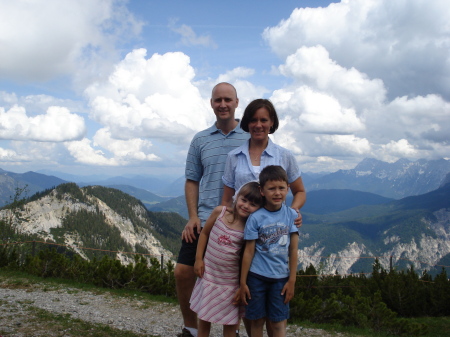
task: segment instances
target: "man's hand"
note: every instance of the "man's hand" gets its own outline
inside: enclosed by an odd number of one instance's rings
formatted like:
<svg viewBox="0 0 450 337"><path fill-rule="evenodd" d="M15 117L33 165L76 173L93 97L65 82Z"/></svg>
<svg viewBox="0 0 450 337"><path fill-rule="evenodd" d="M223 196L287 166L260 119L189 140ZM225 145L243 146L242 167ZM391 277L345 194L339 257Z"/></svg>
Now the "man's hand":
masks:
<svg viewBox="0 0 450 337"><path fill-rule="evenodd" d="M294 223L296 226L298 228L302 226L302 216L299 210L298 209L294 209L297 213L298 215L296 219L295 218Z"/></svg>
<svg viewBox="0 0 450 337"><path fill-rule="evenodd" d="M201 220L197 217L195 218L189 219L189 220L184 229L182 232L182 240L184 240L187 242L191 243L195 241L196 239L195 231L199 234L201 230Z"/></svg>

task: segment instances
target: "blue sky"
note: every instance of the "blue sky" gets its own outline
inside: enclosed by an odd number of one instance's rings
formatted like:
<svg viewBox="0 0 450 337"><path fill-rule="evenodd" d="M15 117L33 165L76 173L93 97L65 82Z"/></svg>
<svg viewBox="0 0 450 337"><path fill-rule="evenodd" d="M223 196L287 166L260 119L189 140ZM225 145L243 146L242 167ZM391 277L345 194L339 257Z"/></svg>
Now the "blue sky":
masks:
<svg viewBox="0 0 450 337"><path fill-rule="evenodd" d="M355 0L337 1L225 1L63 0L1 1L0 5L0 168L16 172L51 170L81 175L160 174L182 175L189 142L194 134L212 124L214 119L209 103L210 90L216 82L227 81L236 86L240 100L237 118L252 99L263 97L272 99L282 122L273 137L275 142L290 149L295 155L303 171L318 172L352 168L366 156L390 162L403 158L412 160L450 158L450 9L446 0L424 1Z"/></svg>

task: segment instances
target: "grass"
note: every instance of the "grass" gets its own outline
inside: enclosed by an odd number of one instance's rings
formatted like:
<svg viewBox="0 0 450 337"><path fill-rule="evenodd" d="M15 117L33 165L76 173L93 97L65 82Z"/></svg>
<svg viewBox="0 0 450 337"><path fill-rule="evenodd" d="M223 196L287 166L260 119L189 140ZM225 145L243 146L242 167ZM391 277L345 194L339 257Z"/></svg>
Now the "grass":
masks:
<svg viewBox="0 0 450 337"><path fill-rule="evenodd" d="M306 328L317 329L321 329L331 333L332 332L345 334L346 336L387 337L391 337L393 336L386 333L377 332L371 331L373 330L349 326L344 326L336 324L317 324L307 321L302 321L300 322L296 321L295 324ZM450 317L424 317L420 318L410 318L408 320L414 323L426 324L428 327L428 333L420 336L427 337L446 337L450 336Z"/></svg>
<svg viewBox="0 0 450 337"><path fill-rule="evenodd" d="M45 279L31 275L22 272L0 269L0 287L9 288L25 289L31 291L36 287L48 291L62 290L74 294L81 291L88 291L98 295L108 293L112 295L145 302L144 306L150 307L152 302L176 303L175 299L162 296L155 296L147 293L122 289L118 290L97 287L92 285L79 283L70 280L51 278ZM61 314L53 314L41 309L32 307L33 303L23 303L29 311L28 316L22 320L32 320L32 330L27 330L27 326L14 326L15 331L24 335L39 335L38 332L50 328L58 333L53 336L65 335L78 337L93 336L97 337L115 336L124 337L143 336L131 332L115 329L105 325L89 323L78 319L72 319L69 315ZM378 333L371 330L334 324L315 324L307 321L295 322L293 323L304 328L321 329L333 334L339 333L344 336L389 337L387 333ZM450 336L450 317L427 317L410 319L410 321L428 325L428 332L424 337L439 337ZM7 336L8 334L2 322L2 315L0 311L0 336ZM43 333L48 337L53 335ZM0 300L2 304L7 303Z"/></svg>
<svg viewBox="0 0 450 337"><path fill-rule="evenodd" d="M18 271L0 268L0 287L27 289L31 289L37 286L41 288L45 291L52 291L62 289L66 290L70 294L75 294L80 291L88 291L97 294L103 294L107 293L112 295L129 298L132 297L134 298L139 297L139 299L144 300L168 303L177 303L176 299L160 295L152 295L145 292L140 292L135 290L103 288L88 284L81 283L66 279L54 278L43 278Z"/></svg>
<svg viewBox="0 0 450 337"><path fill-rule="evenodd" d="M142 337L143 335L117 329L101 324L92 324L79 319L71 318L69 314L54 314L42 309L31 307L24 308L26 314L22 316L16 313L10 321L6 321L6 317L0 318L0 336L6 336L11 334L25 336L60 336L83 337L108 337L112 336L121 337ZM3 306L6 302L0 300Z"/></svg>
<svg viewBox="0 0 450 337"><path fill-rule="evenodd" d="M4 307L10 307L10 309L0 313L0 336L7 336L13 333L25 336L60 336L83 337L107 337L111 336L124 337L142 337L143 335L128 331L124 331L102 324L96 324L73 318L68 314L55 314L39 308L33 307L33 301L23 301L17 302L27 314L21 316L18 309L6 301L0 299L0 303ZM87 291L97 294L103 294L107 293L116 296L126 298L131 301L136 300L146 303L142 308L151 306L150 302L164 302L173 303L177 301L163 296L155 296L146 293L121 289L117 290L96 287L92 285L79 283L70 280L53 278L42 278L16 271L0 269L0 287L14 289L24 289L31 292L35 288L39 288L45 291L57 291L63 290L70 294L75 294L82 291ZM12 316L10 312L14 313Z"/></svg>

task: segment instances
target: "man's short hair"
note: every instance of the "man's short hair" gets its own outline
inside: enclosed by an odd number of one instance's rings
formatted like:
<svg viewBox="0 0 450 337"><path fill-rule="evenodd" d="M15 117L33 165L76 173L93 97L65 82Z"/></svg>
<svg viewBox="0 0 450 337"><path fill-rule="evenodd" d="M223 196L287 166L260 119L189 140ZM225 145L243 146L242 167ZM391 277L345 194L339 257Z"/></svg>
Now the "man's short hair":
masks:
<svg viewBox="0 0 450 337"><path fill-rule="evenodd" d="M239 98L237 96L237 91L235 87L231 84L227 82L219 82L221 83L217 83L213 88L211 92L211 99L214 95L214 92L216 88L220 85L228 85L232 87L235 93L235 98Z"/></svg>
<svg viewBox="0 0 450 337"><path fill-rule="evenodd" d="M269 166L264 167L259 176L259 179L260 187L263 188L265 184L269 181L285 181L289 185L288 178L286 171L281 166L277 165L269 165Z"/></svg>

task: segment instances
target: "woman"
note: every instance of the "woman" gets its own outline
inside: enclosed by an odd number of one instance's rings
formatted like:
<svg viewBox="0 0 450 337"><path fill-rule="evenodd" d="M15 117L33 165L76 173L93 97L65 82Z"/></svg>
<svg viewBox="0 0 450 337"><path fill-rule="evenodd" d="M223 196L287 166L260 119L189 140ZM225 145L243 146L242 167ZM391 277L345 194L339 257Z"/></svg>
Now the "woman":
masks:
<svg viewBox="0 0 450 337"><path fill-rule="evenodd" d="M303 206L306 200L306 194L298 165L292 153L288 150L275 144L270 140L269 135L273 133L277 130L279 123L276 111L272 103L266 99L256 99L247 106L241 121L241 127L244 131L249 132L251 137L249 141L229 153L227 159L223 178L224 186L224 192L222 200L222 205L231 206L233 197L236 191L244 184L250 181L257 180L261 169L269 165L280 165L285 169L288 175L290 187L293 195L293 199L291 207L297 211ZM297 227L301 226L301 214L296 221Z"/></svg>
<svg viewBox="0 0 450 337"><path fill-rule="evenodd" d="M298 212L298 218L294 220L297 227L302 226L302 218L299 210L304 204L306 200L306 194L298 165L292 153L288 150L275 144L270 140L269 135L273 133L277 130L279 123L276 111L272 103L266 99L256 99L247 106L241 121L241 128L245 131L250 133L250 139L241 146L228 153L224 174L222 179L224 184L224 192L221 204L231 208L234 193L239 190L241 186L250 181L258 181L259 174L263 168L269 165L280 165L286 170L293 199L291 207ZM266 322L267 332L269 337L274 336L269 321ZM250 325L248 320L244 319L244 323L249 337L251 336Z"/></svg>

